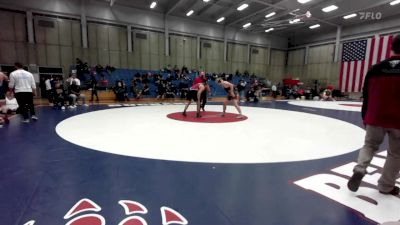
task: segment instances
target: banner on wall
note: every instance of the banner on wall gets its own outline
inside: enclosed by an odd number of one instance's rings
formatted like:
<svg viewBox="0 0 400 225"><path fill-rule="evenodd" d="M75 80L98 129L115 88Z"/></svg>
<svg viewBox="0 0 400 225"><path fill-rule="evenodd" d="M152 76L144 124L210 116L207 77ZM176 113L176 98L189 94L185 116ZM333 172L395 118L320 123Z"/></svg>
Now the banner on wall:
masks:
<svg viewBox="0 0 400 225"><path fill-rule="evenodd" d="M340 88L342 92L362 92L362 89L364 82L365 77L369 69L374 65L390 57L391 51L391 46L393 38L393 35L389 35L385 36L376 36L372 38L343 43L342 60L340 74Z"/></svg>

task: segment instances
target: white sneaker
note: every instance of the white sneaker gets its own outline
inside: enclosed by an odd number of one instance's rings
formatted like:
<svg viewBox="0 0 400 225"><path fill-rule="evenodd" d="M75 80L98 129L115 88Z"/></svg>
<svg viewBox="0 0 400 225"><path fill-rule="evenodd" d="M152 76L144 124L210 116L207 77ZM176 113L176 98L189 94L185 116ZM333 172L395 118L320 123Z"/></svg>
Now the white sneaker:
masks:
<svg viewBox="0 0 400 225"><path fill-rule="evenodd" d="M35 121L38 120L38 117L34 115L30 117L32 118L31 119Z"/></svg>
<svg viewBox="0 0 400 225"><path fill-rule="evenodd" d="M20 122L24 123L29 123L30 122L29 119L25 119Z"/></svg>
<svg viewBox="0 0 400 225"><path fill-rule="evenodd" d="M88 107L90 105L86 104L83 104L83 106Z"/></svg>
<svg viewBox="0 0 400 225"><path fill-rule="evenodd" d="M66 109L64 105L63 107L62 105L61 110L65 110Z"/></svg>

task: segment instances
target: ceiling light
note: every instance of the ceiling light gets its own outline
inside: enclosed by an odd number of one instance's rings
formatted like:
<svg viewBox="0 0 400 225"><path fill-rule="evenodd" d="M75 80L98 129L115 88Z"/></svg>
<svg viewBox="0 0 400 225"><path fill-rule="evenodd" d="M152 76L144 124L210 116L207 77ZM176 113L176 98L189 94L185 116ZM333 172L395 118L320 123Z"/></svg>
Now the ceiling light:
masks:
<svg viewBox="0 0 400 225"><path fill-rule="evenodd" d="M194 11L192 10L191 10L185 15L188 16L192 15Z"/></svg>
<svg viewBox="0 0 400 225"><path fill-rule="evenodd" d="M309 27L311 29L315 29L320 27L320 24L316 24Z"/></svg>
<svg viewBox="0 0 400 225"><path fill-rule="evenodd" d="M351 14L350 14L343 17L344 19L348 19L356 17L358 15L355 13Z"/></svg>
<svg viewBox="0 0 400 225"><path fill-rule="evenodd" d="M264 17L268 18L273 16L276 15L276 12L272 12L268 14Z"/></svg>
<svg viewBox="0 0 400 225"><path fill-rule="evenodd" d="M243 4L236 9L239 11L241 11L245 9L250 5L247 4Z"/></svg>
<svg viewBox="0 0 400 225"><path fill-rule="evenodd" d="M273 31L274 29L275 28L270 28L264 31L267 32L267 33Z"/></svg>
<svg viewBox="0 0 400 225"><path fill-rule="evenodd" d="M312 0L297 0L299 3L304 4L311 1Z"/></svg>
<svg viewBox="0 0 400 225"><path fill-rule="evenodd" d="M155 8L157 4L157 2L152 2L150 6L151 9Z"/></svg>
<svg viewBox="0 0 400 225"><path fill-rule="evenodd" d="M217 22L219 23L225 20L225 17L222 17L218 19Z"/></svg>
<svg viewBox="0 0 400 225"><path fill-rule="evenodd" d="M321 10L325 12L330 12L335 10L339 8L335 5L331 5L331 6L326 7Z"/></svg>
<svg viewBox="0 0 400 225"><path fill-rule="evenodd" d="M290 20L289 23L292 24L297 23L301 21L301 20L297 18L298 19Z"/></svg>
<svg viewBox="0 0 400 225"><path fill-rule="evenodd" d="M203 0L203 2L209 2L211 0Z"/></svg>
<svg viewBox="0 0 400 225"><path fill-rule="evenodd" d="M251 26L251 23L245 23L247 24L243 25L243 28L247 28L247 27Z"/></svg>
<svg viewBox="0 0 400 225"><path fill-rule="evenodd" d="M391 6L396 5L400 3L400 0L396 0L391 2L390 1L390 5L393 5Z"/></svg>

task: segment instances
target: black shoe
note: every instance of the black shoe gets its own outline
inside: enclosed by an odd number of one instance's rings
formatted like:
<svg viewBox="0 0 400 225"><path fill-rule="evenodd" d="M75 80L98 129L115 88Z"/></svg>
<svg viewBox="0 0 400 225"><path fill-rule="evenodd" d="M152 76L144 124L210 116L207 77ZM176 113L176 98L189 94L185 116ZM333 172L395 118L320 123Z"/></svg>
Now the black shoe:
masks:
<svg viewBox="0 0 400 225"><path fill-rule="evenodd" d="M360 172L354 172L354 173L348 182L347 187L348 185L349 190L350 190L354 192L356 192L358 189L361 183L362 179L364 176L364 174Z"/></svg>
<svg viewBox="0 0 400 225"><path fill-rule="evenodd" d="M187 116L186 112L183 112L182 114L185 118Z"/></svg>
<svg viewBox="0 0 400 225"><path fill-rule="evenodd" d="M396 186L389 192L385 192L379 191L381 194L390 195L392 195L396 196L400 194L400 188Z"/></svg>
<svg viewBox="0 0 400 225"><path fill-rule="evenodd" d="M196 118L201 118L201 117L200 113L196 113Z"/></svg>

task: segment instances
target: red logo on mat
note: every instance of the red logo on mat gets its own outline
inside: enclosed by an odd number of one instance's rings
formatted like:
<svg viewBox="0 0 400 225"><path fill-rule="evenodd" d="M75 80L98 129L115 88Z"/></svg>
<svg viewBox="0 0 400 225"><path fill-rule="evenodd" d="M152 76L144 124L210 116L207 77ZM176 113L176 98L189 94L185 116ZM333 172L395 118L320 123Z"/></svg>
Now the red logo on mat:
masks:
<svg viewBox="0 0 400 225"><path fill-rule="evenodd" d="M225 113L223 117L221 112L215 112L209 111L205 112L201 112L199 118L196 117L196 112L192 111L186 113L186 117L182 112L176 113L172 113L167 115L168 118L176 120L188 122L209 123L223 123L238 122L243 121L249 119L245 116L242 116L238 114L229 113Z"/></svg>
<svg viewBox="0 0 400 225"><path fill-rule="evenodd" d="M69 221L64 225L105 225L106 221L104 217L95 213L101 211L101 207L96 204L96 203L89 199L86 198L79 201L68 211L64 217L65 221L83 212L96 212L94 213L86 214L78 216ZM128 217L119 222L118 225L147 225L147 223L142 217L138 216L128 216L134 214L147 214L148 212L147 208L142 204L138 202L129 200L120 200L118 203L125 209L125 213ZM188 223L187 219L178 212L168 207L161 207L162 225L177 224L183 225L187 225ZM34 225L36 221L32 220L23 225Z"/></svg>

